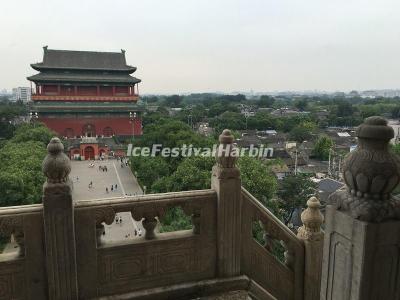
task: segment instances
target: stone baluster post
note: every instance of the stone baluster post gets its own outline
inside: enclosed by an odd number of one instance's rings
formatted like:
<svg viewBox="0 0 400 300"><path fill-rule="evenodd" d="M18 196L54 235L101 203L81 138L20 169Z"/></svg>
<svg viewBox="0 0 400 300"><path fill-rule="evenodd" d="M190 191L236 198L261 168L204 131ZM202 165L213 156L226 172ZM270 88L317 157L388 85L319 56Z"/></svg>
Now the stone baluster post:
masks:
<svg viewBox="0 0 400 300"><path fill-rule="evenodd" d="M73 202L71 192L71 184L68 177L71 170L70 161L63 151L63 145L59 138L53 138L47 147L48 153L43 162L43 171L47 179L43 187L43 197L45 242L46 262L48 285L48 298L52 300L67 299L78 299L75 237L74 216Z"/></svg>
<svg viewBox="0 0 400 300"><path fill-rule="evenodd" d="M394 135L393 129L387 125L386 120L380 117L369 117L357 129L358 147L347 155L343 168L343 176L348 190L341 190L334 193L329 200L331 204L327 207L321 288L321 299L362 300L385 299L400 299L400 201L392 197L391 193L398 184L400 176L400 159L389 150L389 141Z"/></svg>
<svg viewBox="0 0 400 300"><path fill-rule="evenodd" d="M304 287L304 299L311 300L320 300L320 294L321 270L322 265L323 245L324 234L321 230L321 226L323 222L324 218L320 210L321 205L319 201L316 197L311 197L307 202L307 208L301 213L301 218L303 226L299 228L297 236L304 241L305 249L305 264Z"/></svg>
<svg viewBox="0 0 400 300"><path fill-rule="evenodd" d="M239 169L235 166L238 156L238 149L234 147L233 142L234 138L229 130L225 129L219 137L220 144L216 153L216 163L212 171L211 186L217 193L218 198L217 203L217 243L218 261L217 265L218 271L218 276L223 277L235 276L240 274L241 237L241 182Z"/></svg>

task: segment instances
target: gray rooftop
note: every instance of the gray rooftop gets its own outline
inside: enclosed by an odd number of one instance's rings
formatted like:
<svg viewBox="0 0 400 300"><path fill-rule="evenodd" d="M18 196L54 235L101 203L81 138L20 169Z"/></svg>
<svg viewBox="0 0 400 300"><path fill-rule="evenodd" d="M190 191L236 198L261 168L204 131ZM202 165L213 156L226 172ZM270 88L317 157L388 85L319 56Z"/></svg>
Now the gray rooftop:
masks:
<svg viewBox="0 0 400 300"><path fill-rule="evenodd" d="M139 83L141 80L131 76L128 74L121 73L103 74L96 74L85 72L87 73L80 73L74 72L70 73L52 72L44 72L28 77L28 80L34 81L47 82L76 82L99 83L123 83L132 84Z"/></svg>
<svg viewBox="0 0 400 300"><path fill-rule="evenodd" d="M91 70L104 70L125 71L134 72L137 68L126 65L125 51L121 49L121 52L103 52L85 51L63 50L55 50L44 47L43 62L31 65L35 70L50 69L68 69Z"/></svg>

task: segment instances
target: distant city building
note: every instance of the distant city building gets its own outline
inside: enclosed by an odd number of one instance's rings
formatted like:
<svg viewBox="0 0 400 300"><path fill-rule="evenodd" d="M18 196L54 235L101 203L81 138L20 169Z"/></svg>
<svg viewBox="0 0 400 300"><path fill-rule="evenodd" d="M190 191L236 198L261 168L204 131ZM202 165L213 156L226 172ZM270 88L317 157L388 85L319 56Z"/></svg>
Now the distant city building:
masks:
<svg viewBox="0 0 400 300"><path fill-rule="evenodd" d="M12 95L11 100L14 101L21 101L25 103L31 101L31 88L29 87L18 87L12 89Z"/></svg>
<svg viewBox="0 0 400 300"><path fill-rule="evenodd" d="M366 98L371 98L382 97L389 98L400 97L400 90L396 89L395 90L389 89L385 89L387 90L368 90L360 92L361 97Z"/></svg>

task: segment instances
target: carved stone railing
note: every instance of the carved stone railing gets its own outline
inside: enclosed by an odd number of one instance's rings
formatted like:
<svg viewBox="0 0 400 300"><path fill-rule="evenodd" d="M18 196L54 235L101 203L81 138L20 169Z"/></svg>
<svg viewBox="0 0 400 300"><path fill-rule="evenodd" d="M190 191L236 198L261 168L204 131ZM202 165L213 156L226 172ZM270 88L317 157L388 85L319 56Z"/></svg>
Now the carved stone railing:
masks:
<svg viewBox="0 0 400 300"><path fill-rule="evenodd" d="M80 201L75 204L75 216L77 248L78 284L80 297L84 299L101 296L127 293L133 291L216 277L216 193L212 190L184 192L149 195L135 197ZM130 212L134 220L142 223L146 230L144 237L114 242L104 242L101 237L104 229L103 224L111 224L114 220L115 214L120 212ZM188 230L164 233L156 233L154 230L159 220L162 220L167 210L174 207L181 207L186 214L192 217L193 223L193 230Z"/></svg>
<svg viewBox="0 0 400 300"><path fill-rule="evenodd" d="M25 205L27 206L5 207L0 208L0 235L3 237L13 238L18 246L18 249L12 249L0 255L0 299L46 299L46 294L47 284L45 266L45 254L43 250L44 239L43 224L43 205Z"/></svg>
<svg viewBox="0 0 400 300"><path fill-rule="evenodd" d="M278 219L245 189L243 187L242 192L242 270L247 276L253 280L277 299L303 299L304 261L304 246L302 241L297 238L295 234ZM259 222L265 233L264 237L268 240L266 244L261 245L253 238L253 225ZM272 240L279 242L284 246L285 250L284 259L283 263L275 257L271 247Z"/></svg>
<svg viewBox="0 0 400 300"><path fill-rule="evenodd" d="M235 149L232 136L228 129L220 135L220 145L216 154L216 164L213 168L211 181L212 189L108 199L73 201L69 179L70 163L64 153L61 141L55 137L48 145L48 154L43 163L43 170L47 180L43 187L43 204L17 207L0 208L0 233L4 236L13 236L20 250L13 254L0 255L0 299L88 299L121 295L120 299L152 299L152 292L161 296L156 299L183 298L182 294L193 296L193 289L200 294L204 293L206 286L225 286L225 289L249 289L256 299L300 299L315 300L314 296L306 298L307 293L304 284L318 282L318 276L307 277L304 271L313 269L312 254L319 253L314 244L308 247L307 243L313 243L317 236L321 238L319 227L322 220L315 214L316 204L311 198L303 219L304 225L299 238L281 222L247 191L241 188L240 172L236 165ZM116 213L128 212L136 222L142 223L145 236L111 241L103 237L105 225L114 223ZM179 206L192 220L193 229L164 233L159 233L156 229L168 210ZM261 225L267 245L260 245L253 237L253 227L255 223ZM274 253L272 245L278 245L285 253ZM305 256L312 263L305 267ZM307 254L308 249L316 250Z"/></svg>

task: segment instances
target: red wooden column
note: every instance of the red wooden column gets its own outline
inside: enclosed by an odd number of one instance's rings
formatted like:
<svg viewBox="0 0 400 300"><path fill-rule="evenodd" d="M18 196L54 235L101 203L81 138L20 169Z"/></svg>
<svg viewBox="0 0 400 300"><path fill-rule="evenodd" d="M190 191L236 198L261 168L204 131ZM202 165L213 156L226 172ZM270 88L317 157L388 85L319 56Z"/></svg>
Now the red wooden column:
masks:
<svg viewBox="0 0 400 300"><path fill-rule="evenodd" d="M57 94L60 95L61 93L61 87L59 83L57 86Z"/></svg>
<svg viewBox="0 0 400 300"><path fill-rule="evenodd" d="M115 86L113 86L112 89L112 96L115 96Z"/></svg>
<svg viewBox="0 0 400 300"><path fill-rule="evenodd" d="M74 95L76 96L78 94L77 90L77 86L74 86Z"/></svg>
<svg viewBox="0 0 400 300"><path fill-rule="evenodd" d="M101 86L97 85L97 96L100 96L100 87Z"/></svg>

